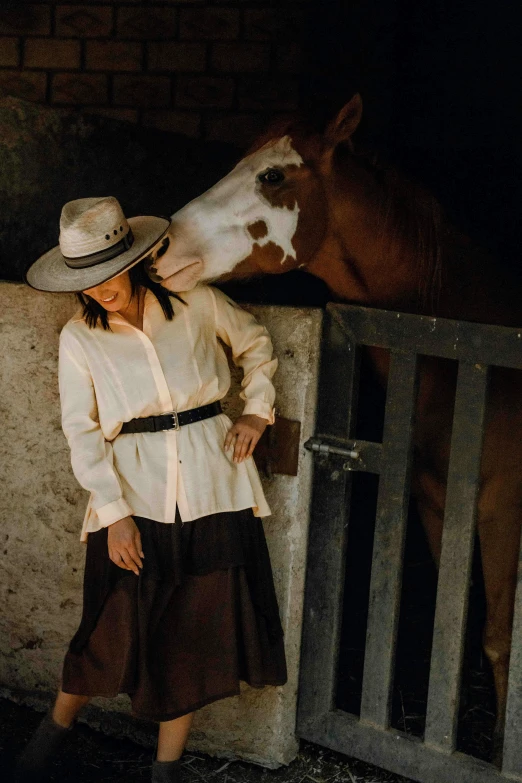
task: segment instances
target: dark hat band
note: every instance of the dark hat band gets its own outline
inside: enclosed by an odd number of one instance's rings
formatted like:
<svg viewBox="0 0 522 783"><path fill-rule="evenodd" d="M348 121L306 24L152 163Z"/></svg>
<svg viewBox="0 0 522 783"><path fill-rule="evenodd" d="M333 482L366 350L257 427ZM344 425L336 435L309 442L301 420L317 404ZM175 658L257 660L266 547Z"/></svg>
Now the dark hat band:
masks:
<svg viewBox="0 0 522 783"><path fill-rule="evenodd" d="M63 256L66 264L69 268L76 269L80 269L90 267L114 258L130 249L135 240L131 229L129 226L129 231L119 242L104 250L98 251L89 255L76 258L72 258Z"/></svg>

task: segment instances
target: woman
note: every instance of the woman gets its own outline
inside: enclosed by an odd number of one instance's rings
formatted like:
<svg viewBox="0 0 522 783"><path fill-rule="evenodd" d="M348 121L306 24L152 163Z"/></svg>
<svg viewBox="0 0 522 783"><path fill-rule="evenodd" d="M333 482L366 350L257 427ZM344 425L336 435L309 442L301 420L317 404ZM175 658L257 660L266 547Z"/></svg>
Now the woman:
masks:
<svg viewBox="0 0 522 783"><path fill-rule="evenodd" d="M260 517L270 514L252 457L256 442L273 418L274 389L271 380L277 364L267 330L218 290L203 285L177 296L150 280L144 269L168 248L169 219L149 216L126 219L116 198L69 201L62 210L59 245L34 262L26 273L26 283L39 290L77 293L82 306L60 334L59 379L63 429L70 447L73 473L90 495L80 539L87 543L82 619L65 655L61 686L54 705L19 758L16 781L41 780L49 760L90 698L129 693L134 715L159 722L158 744L152 770L152 781L180 781L180 760L196 708L239 692L240 679L256 687L286 683L286 669L282 635L269 558ZM230 346L235 363L244 369L241 397L246 401L243 415L232 425L219 406L231 383L228 364L218 339Z"/></svg>

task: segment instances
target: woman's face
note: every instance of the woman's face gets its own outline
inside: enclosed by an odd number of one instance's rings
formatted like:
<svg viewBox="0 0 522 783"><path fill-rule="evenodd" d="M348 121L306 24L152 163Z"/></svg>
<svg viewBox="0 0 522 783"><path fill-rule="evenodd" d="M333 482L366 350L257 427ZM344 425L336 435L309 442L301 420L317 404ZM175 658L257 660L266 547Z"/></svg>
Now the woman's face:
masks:
<svg viewBox="0 0 522 783"><path fill-rule="evenodd" d="M131 298L131 286L129 272L126 270L116 277L106 282L92 288L84 290L83 293L98 302L103 308L109 312L115 312L125 308L129 305Z"/></svg>

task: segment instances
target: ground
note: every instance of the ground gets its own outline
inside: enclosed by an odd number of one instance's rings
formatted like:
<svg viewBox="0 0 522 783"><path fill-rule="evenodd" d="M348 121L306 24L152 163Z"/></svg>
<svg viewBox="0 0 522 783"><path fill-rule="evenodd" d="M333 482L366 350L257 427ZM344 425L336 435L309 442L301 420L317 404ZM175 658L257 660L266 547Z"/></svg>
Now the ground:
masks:
<svg viewBox="0 0 522 783"><path fill-rule="evenodd" d="M184 783L201 783L207 781L219 783L412 783L407 779L303 741L299 755L291 765L275 770L269 770L244 762L210 758L201 754L188 753L183 757ZM55 783L88 783L150 781L151 751L126 740L115 740L80 724L75 729L74 737L69 740L53 765L49 780ZM5 773L41 719L43 714L0 698L0 768Z"/></svg>

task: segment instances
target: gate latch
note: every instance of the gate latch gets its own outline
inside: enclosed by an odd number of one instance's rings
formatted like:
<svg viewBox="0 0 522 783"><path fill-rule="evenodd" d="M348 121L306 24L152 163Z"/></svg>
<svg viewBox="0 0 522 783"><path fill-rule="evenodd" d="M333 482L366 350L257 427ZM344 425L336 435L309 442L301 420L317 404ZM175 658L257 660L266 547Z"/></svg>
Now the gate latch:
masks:
<svg viewBox="0 0 522 783"><path fill-rule="evenodd" d="M353 469L353 464L350 460L360 460L360 452L355 449L355 443L351 447L342 446L327 442L323 439L319 437L312 437L303 445L307 450L311 451L317 455L327 458L331 456L335 456L347 458L347 460L343 465L343 469L348 471Z"/></svg>

